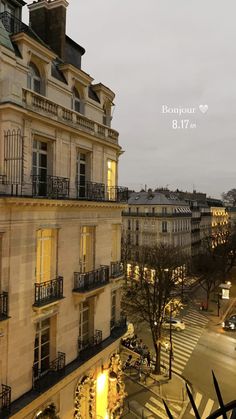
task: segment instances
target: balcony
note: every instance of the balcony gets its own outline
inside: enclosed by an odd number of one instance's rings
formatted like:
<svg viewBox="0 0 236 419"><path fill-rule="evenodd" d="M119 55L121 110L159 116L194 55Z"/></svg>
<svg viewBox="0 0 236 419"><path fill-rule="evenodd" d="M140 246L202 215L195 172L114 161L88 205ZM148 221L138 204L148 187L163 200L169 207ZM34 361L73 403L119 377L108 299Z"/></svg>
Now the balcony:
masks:
<svg viewBox="0 0 236 419"><path fill-rule="evenodd" d="M62 299L63 298L63 277L59 277L55 279L41 283L35 283L35 301L33 307L42 307Z"/></svg>
<svg viewBox="0 0 236 419"><path fill-rule="evenodd" d="M27 32L29 29L29 27L10 13L6 11L1 13L0 14L0 21L3 23L5 30L11 34L14 34L22 32Z"/></svg>
<svg viewBox="0 0 236 419"><path fill-rule="evenodd" d="M99 183L87 181L83 184L77 184L77 199L81 200L102 201L126 202L127 202L128 198L128 188L119 186L113 187L108 187L103 183Z"/></svg>
<svg viewBox="0 0 236 419"><path fill-rule="evenodd" d="M119 261L115 262L111 262L111 278L116 278L122 276L123 276L124 272L124 270L123 263Z"/></svg>
<svg viewBox="0 0 236 419"><path fill-rule="evenodd" d="M127 326L127 321L126 317L122 316L121 316L119 320L111 320L110 325L111 334L114 338L115 337L120 335L120 330L126 330Z"/></svg>
<svg viewBox="0 0 236 419"><path fill-rule="evenodd" d="M102 331L100 330L95 330L95 334L91 337L84 339L78 338L78 355L80 359L83 359L89 357L87 356L92 357L97 351L102 342Z"/></svg>
<svg viewBox="0 0 236 419"><path fill-rule="evenodd" d="M73 292L78 293L80 293L84 294L97 289L101 288L105 286L109 283L109 266L101 266L101 267L92 271L84 273L76 272L74 274L74 287Z"/></svg>
<svg viewBox="0 0 236 419"><path fill-rule="evenodd" d="M32 175L32 197L39 197L53 199L69 199L69 193L70 189L69 187L70 183L68 178L61 177L55 176L48 176L44 177L36 175Z"/></svg>
<svg viewBox="0 0 236 419"><path fill-rule="evenodd" d="M0 418L3 419L7 417L10 411L11 397L11 387L2 384L1 386L0 399Z"/></svg>
<svg viewBox="0 0 236 419"><path fill-rule="evenodd" d="M122 216L134 217L138 218L139 217L147 217L152 218L150 217L159 218L191 218L192 216L191 212L181 213L156 213L158 212L152 213L138 212L133 212L123 211L122 214Z"/></svg>
<svg viewBox="0 0 236 419"><path fill-rule="evenodd" d="M120 203L126 203L128 199L128 188L119 186L113 187L108 187L103 183L98 183L90 181L85 182L85 184L76 186L76 189L70 187L70 182L69 178L48 175L48 176L33 175L30 183L21 183L23 184L12 183L6 179L6 175L0 175L0 196L14 196L28 198L32 198L61 199L77 201L115 202ZM14 170L14 165L11 169Z"/></svg>
<svg viewBox="0 0 236 419"><path fill-rule="evenodd" d="M83 115L68 108L66 108L50 100L45 97L30 90L23 89L23 101L27 109L35 111L48 117L59 122L65 123L66 125L70 125L80 131L85 132L93 136L112 143L114 144L118 144L118 132L106 126L93 121Z"/></svg>
<svg viewBox="0 0 236 419"><path fill-rule="evenodd" d="M6 292L4 292L0 294L0 321L2 321L8 319L8 293Z"/></svg>
<svg viewBox="0 0 236 419"><path fill-rule="evenodd" d="M60 378L64 375L65 371L65 367L66 357L65 353L61 352L58 352L58 357L49 363L48 369L43 371L42 371L36 366L33 367L33 389L39 391L46 388L50 387L60 380Z"/></svg>

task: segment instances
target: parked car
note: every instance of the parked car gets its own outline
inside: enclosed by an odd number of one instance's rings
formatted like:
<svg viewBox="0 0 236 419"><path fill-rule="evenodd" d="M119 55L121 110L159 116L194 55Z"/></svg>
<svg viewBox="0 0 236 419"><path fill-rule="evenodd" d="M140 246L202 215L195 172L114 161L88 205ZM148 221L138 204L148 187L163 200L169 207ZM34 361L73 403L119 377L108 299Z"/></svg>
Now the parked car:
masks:
<svg viewBox="0 0 236 419"><path fill-rule="evenodd" d="M170 319L165 319L162 325L163 328L165 329L169 329L170 327L170 321L173 330L180 331L185 329L185 324L182 320L174 318Z"/></svg>
<svg viewBox="0 0 236 419"><path fill-rule="evenodd" d="M232 330L236 330L236 314L234 314L232 315L226 319L225 320L222 324L222 327L225 329Z"/></svg>

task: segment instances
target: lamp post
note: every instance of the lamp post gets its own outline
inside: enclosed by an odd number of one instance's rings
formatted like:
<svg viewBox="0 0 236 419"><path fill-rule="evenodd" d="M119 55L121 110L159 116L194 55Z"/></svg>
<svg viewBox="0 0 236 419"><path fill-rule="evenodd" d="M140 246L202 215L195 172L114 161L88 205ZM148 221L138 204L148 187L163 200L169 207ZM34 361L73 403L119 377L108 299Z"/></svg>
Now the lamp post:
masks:
<svg viewBox="0 0 236 419"><path fill-rule="evenodd" d="M170 302L170 321L169 336L170 344L169 361L169 381L172 377L172 358L173 354L172 339L172 321L173 304L174 303Z"/></svg>

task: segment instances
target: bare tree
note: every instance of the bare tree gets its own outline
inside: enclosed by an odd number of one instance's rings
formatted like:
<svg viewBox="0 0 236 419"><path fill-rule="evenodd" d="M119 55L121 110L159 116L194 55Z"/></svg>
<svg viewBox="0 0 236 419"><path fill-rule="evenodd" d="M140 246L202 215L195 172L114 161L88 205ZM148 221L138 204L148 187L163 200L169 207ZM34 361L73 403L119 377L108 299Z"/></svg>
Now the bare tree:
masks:
<svg viewBox="0 0 236 419"><path fill-rule="evenodd" d="M222 197L226 204L233 206L236 206L236 188L233 188L227 192L223 193L222 192Z"/></svg>
<svg viewBox="0 0 236 419"><path fill-rule="evenodd" d="M149 325L151 332L154 349L156 354L155 373L160 375L161 357L162 324L166 315L165 310L172 299L176 297L177 289L178 269L184 262L184 257L179 248L163 244L152 247L144 246L139 248L138 274L130 275L123 290L123 307L125 312L132 321L140 322L144 322Z"/></svg>

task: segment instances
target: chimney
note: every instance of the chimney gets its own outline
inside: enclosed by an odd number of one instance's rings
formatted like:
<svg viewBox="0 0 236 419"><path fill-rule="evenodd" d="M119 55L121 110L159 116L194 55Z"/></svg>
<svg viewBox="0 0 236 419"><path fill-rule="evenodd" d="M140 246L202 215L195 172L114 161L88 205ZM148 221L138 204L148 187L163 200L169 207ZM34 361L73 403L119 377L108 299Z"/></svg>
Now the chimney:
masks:
<svg viewBox="0 0 236 419"><path fill-rule="evenodd" d="M69 3L65 0L39 0L34 2L28 6L30 15L29 14L29 18L30 26L35 33L64 61L65 55L66 31L66 9Z"/></svg>

